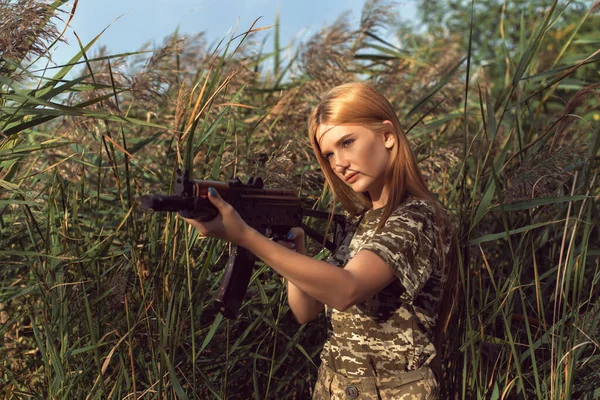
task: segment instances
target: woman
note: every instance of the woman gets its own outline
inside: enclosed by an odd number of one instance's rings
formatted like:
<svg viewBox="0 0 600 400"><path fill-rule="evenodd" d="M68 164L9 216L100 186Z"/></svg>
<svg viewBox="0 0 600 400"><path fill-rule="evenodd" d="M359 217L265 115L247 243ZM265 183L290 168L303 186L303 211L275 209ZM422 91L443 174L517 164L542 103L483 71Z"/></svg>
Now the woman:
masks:
<svg viewBox="0 0 600 400"><path fill-rule="evenodd" d="M436 354L435 333L449 270L449 251L453 235L447 214L428 191L397 117L386 98L366 84L353 83L339 86L329 91L310 115L308 125L309 135L314 152L335 195L349 212L360 216L359 222L327 262L319 261L305 255L303 231L293 227L288 236L295 246L283 246L270 240L246 224L232 207L213 190L209 197L221 214L208 223L185 219L203 235L228 240L248 249L288 281L288 302L298 323L309 322L326 309L328 320L328 338L321 355L321 363L313 399L359 398L364 399L437 399L440 395L438 381L431 367Z"/></svg>

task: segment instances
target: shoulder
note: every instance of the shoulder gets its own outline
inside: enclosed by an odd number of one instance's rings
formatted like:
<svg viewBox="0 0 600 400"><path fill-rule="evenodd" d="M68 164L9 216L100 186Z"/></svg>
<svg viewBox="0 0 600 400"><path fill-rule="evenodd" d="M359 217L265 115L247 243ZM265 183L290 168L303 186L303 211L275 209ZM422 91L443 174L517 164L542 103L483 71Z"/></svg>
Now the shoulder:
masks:
<svg viewBox="0 0 600 400"><path fill-rule="evenodd" d="M381 236L391 236L395 237L402 236L405 238L416 238L424 234L431 236L432 232L436 230L435 217L435 206L431 200L408 197L395 208L379 228L383 214L383 208L368 211L365 216L358 231L359 236L365 235L370 238Z"/></svg>
<svg viewBox="0 0 600 400"><path fill-rule="evenodd" d="M408 248L416 248L421 241L424 234L428 239L432 238L432 233L434 229L433 217L434 215L434 208L430 201L412 198L408 198L393 210L380 228L383 209L370 210L366 215L361 228L363 228L358 230L357 240L387 247L396 252Z"/></svg>
<svg viewBox="0 0 600 400"><path fill-rule="evenodd" d="M413 197L409 197L397 207L395 211L400 213L404 212L412 214L422 214L428 216L434 214L435 209L433 201L426 199L422 199Z"/></svg>
<svg viewBox="0 0 600 400"><path fill-rule="evenodd" d="M404 226L409 226L414 235L427 238L426 243L428 243L433 247L441 246L442 252L447 253L449 252L454 231L452 216L447 209L440 205L437 208L432 200L424 199L410 198L400 205L390 217L397 218L404 221Z"/></svg>
<svg viewBox="0 0 600 400"><path fill-rule="evenodd" d="M390 215L387 222L394 224L402 224L416 227L420 230L433 228L435 224L435 207L432 201L425 199L420 199L409 197L396 208Z"/></svg>

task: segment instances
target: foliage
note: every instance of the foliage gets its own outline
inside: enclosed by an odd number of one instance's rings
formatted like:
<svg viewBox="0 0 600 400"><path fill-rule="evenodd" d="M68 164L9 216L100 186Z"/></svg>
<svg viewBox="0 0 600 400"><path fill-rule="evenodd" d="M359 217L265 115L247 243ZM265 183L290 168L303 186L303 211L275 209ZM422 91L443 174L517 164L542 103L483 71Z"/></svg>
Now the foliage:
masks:
<svg viewBox="0 0 600 400"><path fill-rule="evenodd" d="M175 217L140 212L135 199L142 194L171 191L175 168L192 166L194 178L223 180L260 174L268 186L297 189L307 205L325 209L335 204L306 141L306 117L324 89L359 78L376 86L389 98L401 117L430 188L458 219L462 292L445 350L445 398L593 398L597 396L599 326L598 150L600 146L598 100L597 5L582 3L488 1L448 2L421 4L425 16L430 4L435 12L424 32L401 32L396 45L381 37L382 28L394 26L395 17L385 1L366 2L359 26L353 28L344 15L299 47L280 48L278 36L272 51L261 48L259 24L210 48L201 35L183 41L176 31L161 48L122 55L87 54L100 35L81 49L67 65L33 71L32 57L46 56L60 37L51 16L67 2L2 1L0 8L15 14L31 7L31 36L15 37L14 29L1 25L15 52L0 48L0 330L0 393L7 398L307 398L314 383L319 351L324 339L323 320L298 327L288 308L282 279L264 265L257 265L245 303L236 321L223 320L212 301L227 258L227 244L200 237ZM328 254L312 243L308 253L320 259Z"/></svg>

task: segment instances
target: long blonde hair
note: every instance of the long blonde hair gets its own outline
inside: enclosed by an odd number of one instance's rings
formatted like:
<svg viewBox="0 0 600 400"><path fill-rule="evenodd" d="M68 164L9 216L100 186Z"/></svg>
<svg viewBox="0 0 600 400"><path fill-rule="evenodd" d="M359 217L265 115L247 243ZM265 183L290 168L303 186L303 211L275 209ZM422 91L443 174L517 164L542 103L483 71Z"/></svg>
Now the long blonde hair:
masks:
<svg viewBox="0 0 600 400"><path fill-rule="evenodd" d="M309 138L315 154L334 196L349 213L356 215L372 208L373 204L368 193L356 193L337 176L321 152L317 137L318 128L322 125L332 125L353 124L360 125L376 133L392 132L395 136L396 140L390 154L390 159L385 171L385 184L389 189L389 197L376 231L377 233L382 229L392 212L410 196L419 199L427 200L433 205L435 213L435 223L439 227L438 248L444 254L444 244L449 236L453 238L449 255L440 259L443 271L447 279L442 304L448 305L447 301L454 302L457 286L455 251L455 230L452 225L449 214L429 190L418 167L416 160L410 148L409 143L393 108L386 98L371 86L361 83L349 83L335 87L323 95L319 104L315 108L308 119L308 128ZM443 312L437 326L445 334L452 310ZM392 127L382 121L391 121Z"/></svg>

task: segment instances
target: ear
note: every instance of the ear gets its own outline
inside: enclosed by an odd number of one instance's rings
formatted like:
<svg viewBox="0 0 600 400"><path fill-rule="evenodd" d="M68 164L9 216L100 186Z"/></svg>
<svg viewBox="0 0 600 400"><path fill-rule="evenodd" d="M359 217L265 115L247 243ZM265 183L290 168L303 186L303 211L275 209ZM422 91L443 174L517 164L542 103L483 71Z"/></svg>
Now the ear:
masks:
<svg viewBox="0 0 600 400"><path fill-rule="evenodd" d="M383 121L384 124L389 125L390 129L383 134L384 136L384 144L386 148L391 149L392 149L394 145L396 142L396 136L395 134L393 125L391 121L387 120Z"/></svg>

